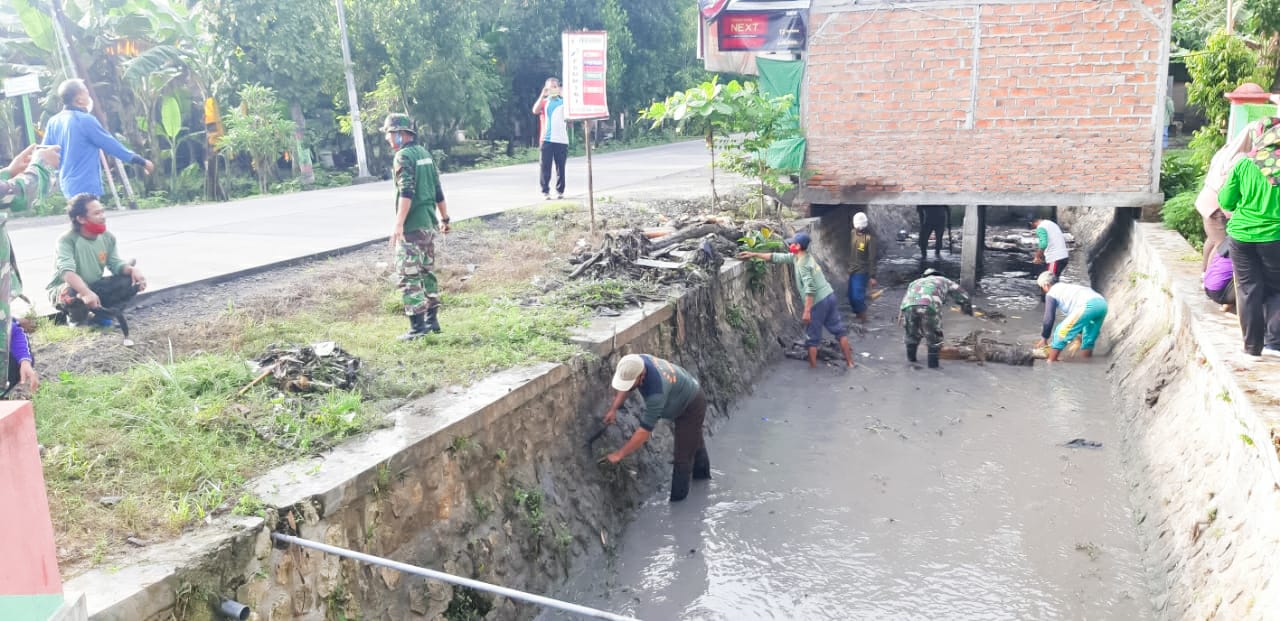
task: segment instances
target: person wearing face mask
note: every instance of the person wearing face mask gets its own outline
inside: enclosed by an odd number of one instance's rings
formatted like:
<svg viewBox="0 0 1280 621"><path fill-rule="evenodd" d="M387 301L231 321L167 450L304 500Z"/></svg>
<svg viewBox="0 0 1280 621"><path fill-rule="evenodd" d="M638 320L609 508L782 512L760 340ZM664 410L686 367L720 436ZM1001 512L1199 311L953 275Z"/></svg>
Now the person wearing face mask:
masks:
<svg viewBox="0 0 1280 621"><path fill-rule="evenodd" d="M65 107L48 122L43 144L61 146L61 161L58 184L64 196L70 199L84 192L100 198L103 194L102 174L99 150L128 163L142 166L149 175L154 169L153 163L131 151L105 130L98 118L92 115L93 101L83 80L74 79L65 81L59 86L58 93Z"/></svg>
<svg viewBox="0 0 1280 621"><path fill-rule="evenodd" d="M789 253L770 253L740 252L738 259L759 259L777 263L789 263L794 265L796 285L805 302L802 318L805 327L806 343L810 368L816 368L818 348L824 328L838 339L848 368L854 368L852 352L835 294L816 259L807 251L811 241L811 236L803 231L787 240Z"/></svg>
<svg viewBox="0 0 1280 621"><path fill-rule="evenodd" d="M551 171L553 163L557 173L556 190L558 199L563 199L565 188L565 168L569 142L564 103L561 93L559 80L553 77L547 79L538 100L533 104L532 113L540 117L539 135L541 146L540 173L540 187L545 199L550 200L550 185Z"/></svg>
<svg viewBox="0 0 1280 621"><path fill-rule="evenodd" d="M84 317L83 308L121 310L122 306L147 287L147 282L142 273L133 263L124 261L118 254L116 237L107 231L105 210L95 195L82 193L72 197L68 210L71 229L59 238L56 246L55 275L47 287L51 301L58 310L64 313L76 324L75 317ZM104 328L112 324L109 319L100 316L97 323Z"/></svg>

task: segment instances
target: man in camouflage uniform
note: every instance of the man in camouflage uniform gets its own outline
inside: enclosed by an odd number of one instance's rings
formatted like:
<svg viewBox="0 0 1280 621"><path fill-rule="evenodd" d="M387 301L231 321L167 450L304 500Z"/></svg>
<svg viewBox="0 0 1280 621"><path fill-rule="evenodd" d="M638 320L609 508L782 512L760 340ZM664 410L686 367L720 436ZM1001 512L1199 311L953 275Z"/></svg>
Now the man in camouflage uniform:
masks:
<svg viewBox="0 0 1280 621"><path fill-rule="evenodd" d="M909 286L900 306L900 314L905 330L907 357L910 362L916 362L919 342L927 337L928 368L939 368L939 355L943 341L941 310L948 297L960 304L964 313L972 316L973 310L969 296L958 284L943 276L935 269L930 268L924 272L923 277L912 282Z"/></svg>
<svg viewBox="0 0 1280 621"><path fill-rule="evenodd" d="M45 147L38 150L34 144L19 154L6 168L0 170L0 209L18 211L32 207L36 201L46 196L52 184L52 178L59 165L59 147ZM10 359L10 324L12 320L10 309L10 296L21 295L21 281L13 261L12 245L7 230L4 226L8 214L0 214L0 330L3 334L0 338L0 378L7 378Z"/></svg>
<svg viewBox="0 0 1280 621"><path fill-rule="evenodd" d="M382 129L388 142L395 151L393 169L396 191L396 223L389 242L396 253L400 287L406 314L410 321L410 329L400 340L414 340L433 332L440 332L438 313L440 304L437 280L432 270L435 256L434 243L437 231L448 234L450 222L438 172L427 149L417 143L412 119L408 115L392 113L386 117Z"/></svg>

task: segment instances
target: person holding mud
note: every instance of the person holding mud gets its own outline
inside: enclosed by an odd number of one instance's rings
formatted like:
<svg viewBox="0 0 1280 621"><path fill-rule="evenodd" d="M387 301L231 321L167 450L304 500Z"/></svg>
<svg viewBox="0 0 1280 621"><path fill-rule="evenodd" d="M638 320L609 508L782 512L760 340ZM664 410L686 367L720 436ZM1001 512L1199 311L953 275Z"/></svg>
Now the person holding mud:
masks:
<svg viewBox="0 0 1280 621"><path fill-rule="evenodd" d="M877 253L876 239L869 229L869 221L865 212L859 212L854 215L848 295L851 308L860 321L866 322L867 300L868 287L873 288L877 285L876 274Z"/></svg>
<svg viewBox="0 0 1280 621"><path fill-rule="evenodd" d="M118 314L126 303L147 287L147 280L132 261L126 262L118 254L116 237L107 230L105 210L96 196L90 193L81 193L73 197L67 209L72 228L59 238L56 245L55 274L47 289L51 301L57 310L65 314L71 324L83 323L93 309L110 309ZM112 326L112 319L95 314L99 326L106 328ZM104 270L109 271L111 276L104 276ZM128 331L122 322L121 328Z"/></svg>
<svg viewBox="0 0 1280 621"><path fill-rule="evenodd" d="M948 298L960 303L963 313L973 316L973 307L969 296L960 285L942 275L935 269L931 268L924 271L923 275L909 285L900 307L900 318L904 325L907 359L911 362L917 362L918 343L927 338L927 367L940 368L939 357L944 337L942 327L941 309Z"/></svg>
<svg viewBox="0 0 1280 621"><path fill-rule="evenodd" d="M604 418L605 425L614 424L618 411L633 390L638 389L646 407L640 418L640 426L622 448L607 455L604 459L615 465L645 444L659 421L664 419L673 423L675 437L670 502L681 501L687 497L691 480L711 479L710 463L703 435L706 401L699 383L687 370L657 356L631 354L623 357L616 367L611 386L617 393Z"/></svg>
<svg viewBox="0 0 1280 621"><path fill-rule="evenodd" d="M433 271L436 233L448 234L450 221L438 173L428 149L416 143L416 134L411 117L405 114L393 113L387 116L382 127L387 142L395 152L393 170L396 192L396 222L388 242L395 253L403 305L410 324L410 330L398 338L403 341L419 339L429 333L441 331L438 319L440 302L437 279Z"/></svg>
<svg viewBox="0 0 1280 621"><path fill-rule="evenodd" d="M797 288L805 302L802 318L805 327L806 343L810 368L817 368L817 354L824 328L838 339L848 368L854 367L851 347L834 292L817 261L807 250L811 242L810 234L801 231L787 241L789 253L774 253L740 252L737 258L767 260L773 263L793 263Z"/></svg>
<svg viewBox="0 0 1280 621"><path fill-rule="evenodd" d="M1103 296L1089 287L1058 282L1055 273L1047 271L1038 276L1037 283L1045 294L1045 310L1042 337L1036 344L1037 349L1049 344L1048 363L1057 362L1062 350L1077 337L1081 337L1081 355L1085 358L1090 358L1108 310L1107 304ZM1062 311L1066 318L1054 328L1053 324L1058 310Z"/></svg>

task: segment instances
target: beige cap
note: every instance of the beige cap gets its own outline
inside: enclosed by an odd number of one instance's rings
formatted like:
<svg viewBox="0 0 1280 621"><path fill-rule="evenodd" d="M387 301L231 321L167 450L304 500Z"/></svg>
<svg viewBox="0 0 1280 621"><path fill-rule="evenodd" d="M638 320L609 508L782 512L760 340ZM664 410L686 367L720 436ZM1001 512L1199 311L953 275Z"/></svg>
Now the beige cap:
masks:
<svg viewBox="0 0 1280 621"><path fill-rule="evenodd" d="M1054 274L1050 271L1044 271L1037 279L1038 285L1042 287L1049 287L1053 285L1056 279Z"/></svg>
<svg viewBox="0 0 1280 621"><path fill-rule="evenodd" d="M624 392L632 390L635 386L636 380L644 371L644 363L641 355L632 354L624 356L618 363L612 382L612 387L616 390Z"/></svg>

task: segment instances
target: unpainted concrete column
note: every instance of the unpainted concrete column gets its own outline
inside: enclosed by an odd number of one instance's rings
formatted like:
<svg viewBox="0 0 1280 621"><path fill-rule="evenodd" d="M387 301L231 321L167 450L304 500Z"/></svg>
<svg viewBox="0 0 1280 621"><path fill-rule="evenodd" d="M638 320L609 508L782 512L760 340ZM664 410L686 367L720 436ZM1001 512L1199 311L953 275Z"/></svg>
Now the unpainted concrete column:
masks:
<svg viewBox="0 0 1280 621"><path fill-rule="evenodd" d="M970 291L974 291L982 266L982 259L985 242L985 226L986 206L969 204L965 206L965 215L963 225L963 242L961 262L961 286Z"/></svg>

